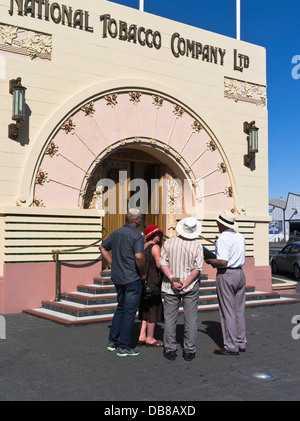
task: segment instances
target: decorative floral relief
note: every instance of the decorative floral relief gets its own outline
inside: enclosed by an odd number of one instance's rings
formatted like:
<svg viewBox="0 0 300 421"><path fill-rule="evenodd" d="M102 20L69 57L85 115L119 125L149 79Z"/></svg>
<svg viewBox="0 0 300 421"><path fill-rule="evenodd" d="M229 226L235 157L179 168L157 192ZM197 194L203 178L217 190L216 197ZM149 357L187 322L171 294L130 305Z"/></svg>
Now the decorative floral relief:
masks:
<svg viewBox="0 0 300 421"><path fill-rule="evenodd" d="M29 56L32 60L38 57L38 58L51 60L52 50L52 37L47 35L16 27L3 24L0 24L0 34L2 42L0 45L0 50Z"/></svg>
<svg viewBox="0 0 300 421"><path fill-rule="evenodd" d="M26 38L22 41L20 43L21 46L26 48L28 52L29 57L33 60L35 58L41 53L46 52L50 54L52 51L52 41L50 37L42 38L41 39L41 35L33 35L33 36Z"/></svg>
<svg viewBox="0 0 300 421"><path fill-rule="evenodd" d="M224 194L228 197L233 197L233 190L231 186L227 186L226 185Z"/></svg>
<svg viewBox="0 0 300 421"><path fill-rule="evenodd" d="M35 207L43 207L45 206L43 200L39 199L35 197L34 196L32 206Z"/></svg>
<svg viewBox="0 0 300 421"><path fill-rule="evenodd" d="M236 102L238 101L238 99L242 92L240 87L237 85L237 81L228 79L225 79L224 82L224 90L225 94L226 94Z"/></svg>
<svg viewBox="0 0 300 421"><path fill-rule="evenodd" d="M58 145L56 145L54 141L51 141L47 148L46 149L45 154L50 155L48 156L52 157L57 154L59 148Z"/></svg>
<svg viewBox="0 0 300 421"><path fill-rule="evenodd" d="M218 163L218 171L222 173L226 173L227 171L226 165L222 162L220 163Z"/></svg>
<svg viewBox="0 0 300 421"><path fill-rule="evenodd" d="M174 222L174 214L178 213L182 213L182 209L183 201L181 184L170 174L168 174L167 177L168 182L167 183L167 199L166 197L167 205L167 211L168 215L170 215L169 223L172 223L172 219Z"/></svg>
<svg viewBox="0 0 300 421"><path fill-rule="evenodd" d="M104 97L107 103L107 105L109 105L113 107L117 104L117 94L115 93L113 94L107 95Z"/></svg>
<svg viewBox="0 0 300 421"><path fill-rule="evenodd" d="M38 171L36 178L36 184L43 185L47 181L48 177L48 173L44 171L40 168Z"/></svg>
<svg viewBox="0 0 300 421"><path fill-rule="evenodd" d="M248 97L252 97L254 92L254 85L252 85L249 83L243 82L245 83L241 83L243 90L243 91L241 89L241 94L244 91L244 94Z"/></svg>
<svg viewBox="0 0 300 421"><path fill-rule="evenodd" d="M181 117L182 117L182 116L184 113L184 109L178 105L174 104L174 107L173 112L176 116Z"/></svg>
<svg viewBox="0 0 300 421"><path fill-rule="evenodd" d="M66 133L70 133L70 132L74 131L76 125L73 122L71 118L70 118L61 126L61 130L62 128Z"/></svg>
<svg viewBox="0 0 300 421"><path fill-rule="evenodd" d="M202 130L202 125L197 121L196 120L192 123L192 127L194 131L199 132L200 132L201 128Z"/></svg>
<svg viewBox="0 0 300 421"><path fill-rule="evenodd" d="M256 105L256 107L261 108L265 107L267 103L266 87L262 85L252 84L252 83L228 78L224 78L224 96L237 102L239 101L246 102L250 104Z"/></svg>
<svg viewBox="0 0 300 421"><path fill-rule="evenodd" d="M177 224L173 222L169 223L167 228L168 230L168 237L171 238L175 236L175 233Z"/></svg>
<svg viewBox="0 0 300 421"><path fill-rule="evenodd" d="M132 101L134 105L136 105L140 102L140 98L142 94L139 92L129 92L130 100L131 101Z"/></svg>
<svg viewBox="0 0 300 421"><path fill-rule="evenodd" d="M159 96L154 96L153 94L152 99L153 97L153 103L156 108L158 108L162 107L164 99L165 98L163 98Z"/></svg>
<svg viewBox="0 0 300 421"><path fill-rule="evenodd" d="M87 104L82 107L81 106L81 110L85 113L86 116L92 116L94 114L95 110L94 106L94 102L93 101Z"/></svg>
<svg viewBox="0 0 300 421"><path fill-rule="evenodd" d="M209 150L213 152L214 151L218 148L217 147L216 143L212 140L211 140L207 142L207 146Z"/></svg>
<svg viewBox="0 0 300 421"><path fill-rule="evenodd" d="M0 33L2 40L3 43L12 45L15 38L17 38L17 34L18 28L14 26L10 26L2 25L0 27Z"/></svg>

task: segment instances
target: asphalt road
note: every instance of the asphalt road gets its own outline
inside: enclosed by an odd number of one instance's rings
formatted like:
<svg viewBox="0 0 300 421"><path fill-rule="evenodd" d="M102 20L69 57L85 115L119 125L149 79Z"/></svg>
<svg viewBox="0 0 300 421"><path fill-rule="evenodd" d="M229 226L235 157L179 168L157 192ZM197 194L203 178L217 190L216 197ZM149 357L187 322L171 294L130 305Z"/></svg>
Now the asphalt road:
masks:
<svg viewBox="0 0 300 421"><path fill-rule="evenodd" d="M293 316L300 315L300 303L296 304L246 309L247 331L248 343L247 352L238 356L220 356L213 353L214 349L222 345L221 331L218 312L204 313L198 315L198 337L196 358L189 363L182 358L181 346L183 333L183 316L179 316L177 333L179 346L178 356L175 361L168 361L163 357L161 348L142 348L138 357L118 358L115 353L106 351L110 323L75 327L67 327L26 314L6 315L6 340L0 340L0 401L98 401L98 413L108 415L119 408L133 406L156 410L158 404L164 405L189 403L196 410L195 415L201 415L200 401L300 401L300 329L300 324L292 323ZM259 371L276 376L271 380L261 380L252 376ZM156 337L162 340L163 324L157 327ZM139 326L137 322L134 328L133 341L137 341ZM140 413L135 416L147 414L139 409ZM296 297L300 298L299 287Z"/></svg>

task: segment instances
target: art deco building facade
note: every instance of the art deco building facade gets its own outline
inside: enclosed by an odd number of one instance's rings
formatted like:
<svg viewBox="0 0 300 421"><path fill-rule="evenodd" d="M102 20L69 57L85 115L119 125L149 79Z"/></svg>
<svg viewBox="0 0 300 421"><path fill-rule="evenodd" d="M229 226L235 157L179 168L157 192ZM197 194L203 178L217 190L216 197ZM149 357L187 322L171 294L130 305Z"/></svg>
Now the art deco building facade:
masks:
<svg viewBox="0 0 300 421"><path fill-rule="evenodd" d="M144 217L142 228L151 223L159 224L168 236L174 235L176 222L185 215L195 215L202 220L203 228L201 242L211 249L218 233L214 218L225 209L233 211L247 243L247 260L245 268L248 282L260 289L271 290L271 277L268 262L268 143L266 87L266 53L264 48L145 13L102 0L69 0L67 5L49 1L0 0L0 88L1 104L0 123L1 159L0 182L0 313L11 313L38 306L43 299L53 299L55 295L55 266L52 250L60 250L62 289L71 290L79 283L88 283L101 269L101 257L96 243L102 236L123 224L127 205L141 206ZM247 151L251 133L244 131L244 123L253 121L258 129L258 149ZM24 120L12 114L12 103L20 108L19 95L25 95ZM205 265L204 271L214 275L213 270ZM27 90L18 92L18 83Z"/></svg>

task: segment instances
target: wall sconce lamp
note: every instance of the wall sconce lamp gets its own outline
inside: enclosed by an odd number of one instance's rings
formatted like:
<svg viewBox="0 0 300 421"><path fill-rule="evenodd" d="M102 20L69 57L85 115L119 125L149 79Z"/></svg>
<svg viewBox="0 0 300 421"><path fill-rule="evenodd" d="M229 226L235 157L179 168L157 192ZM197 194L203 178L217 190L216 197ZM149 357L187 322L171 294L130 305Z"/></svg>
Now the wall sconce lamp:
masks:
<svg viewBox="0 0 300 421"><path fill-rule="evenodd" d="M248 143L248 155L244 155L244 165L249 166L251 162L255 157L255 155L258 151L258 130L259 130L255 125L255 121L253 121L249 123L248 122L244 122L244 132L248 135L247 139Z"/></svg>
<svg viewBox="0 0 300 421"><path fill-rule="evenodd" d="M9 124L8 129L8 137L14 140L18 138L20 122L25 120L25 92L26 88L22 86L20 77L16 78L18 79L13 79L9 81L9 93L13 95L12 114L12 120L16 121L16 124L14 123Z"/></svg>

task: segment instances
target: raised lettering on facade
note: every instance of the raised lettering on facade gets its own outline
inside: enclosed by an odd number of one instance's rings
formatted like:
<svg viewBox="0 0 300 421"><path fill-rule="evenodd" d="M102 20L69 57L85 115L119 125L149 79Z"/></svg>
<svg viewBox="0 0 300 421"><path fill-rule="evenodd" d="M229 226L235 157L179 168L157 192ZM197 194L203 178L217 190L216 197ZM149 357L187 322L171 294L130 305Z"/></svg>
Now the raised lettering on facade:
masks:
<svg viewBox="0 0 300 421"><path fill-rule="evenodd" d="M10 0L10 5L9 14L13 15L15 6L18 14L24 16L28 16L49 21L93 33L95 28L89 22L90 16L88 11L81 9L73 10L72 6L61 5L57 2L50 2L50 0ZM122 41L130 42L158 50L162 47L162 36L159 31L134 24L130 24L122 20L113 18L110 14L101 14L100 19L101 31L103 39L110 37ZM201 42L184 38L178 32L174 32L171 37L170 49L175 58L188 57L223 66L225 61L226 49ZM249 68L250 60L247 55L239 53L234 48L233 57L233 70L241 72Z"/></svg>
<svg viewBox="0 0 300 421"><path fill-rule="evenodd" d="M36 17L39 19L43 19L47 21L52 20L56 25L60 23L67 26L81 29L92 33L94 28L89 25L89 12L81 9L74 10L70 7L54 2L52 3L48 0L10 0L10 5L9 14L13 16L14 8L14 4L16 4L18 14L27 16Z"/></svg>

